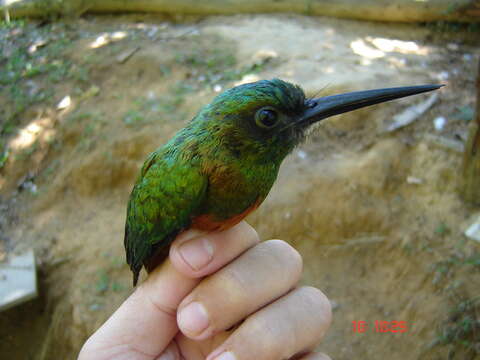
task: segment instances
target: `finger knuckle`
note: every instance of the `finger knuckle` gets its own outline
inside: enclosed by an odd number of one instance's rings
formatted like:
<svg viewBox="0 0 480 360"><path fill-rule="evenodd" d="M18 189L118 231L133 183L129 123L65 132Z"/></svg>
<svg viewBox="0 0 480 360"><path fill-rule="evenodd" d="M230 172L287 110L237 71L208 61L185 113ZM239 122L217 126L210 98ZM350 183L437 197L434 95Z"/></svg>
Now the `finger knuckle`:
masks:
<svg viewBox="0 0 480 360"><path fill-rule="evenodd" d="M300 271L303 267L303 261L301 256L299 252L289 244L282 240L275 239L273 240L269 240L263 243L265 246L269 248L270 253L275 256L279 257L279 261L280 261L284 264L290 264L296 269Z"/></svg>
<svg viewBox="0 0 480 360"><path fill-rule="evenodd" d="M244 276L244 274L240 268L232 266L233 267L227 267L217 275L218 279L217 286L224 289L224 292L227 288L229 292L234 294L238 297L242 298L245 297L240 295L245 294L243 295L247 296L248 290L248 278Z"/></svg>
<svg viewBox="0 0 480 360"><path fill-rule="evenodd" d="M279 329L278 325L259 316L252 315L245 322L245 329L248 329L248 341L255 343L251 344L258 349L268 349L268 356L273 359L282 358L282 355L286 346L287 340L283 341L278 341L282 336L281 332ZM291 340L291 337L287 338Z"/></svg>
<svg viewBox="0 0 480 360"><path fill-rule="evenodd" d="M140 286L134 293L131 298L138 299L137 298L145 304L147 304L152 307L153 310L166 316L175 319L177 311L175 307L170 305L165 302L163 298L159 296L149 284L148 282L143 282Z"/></svg>

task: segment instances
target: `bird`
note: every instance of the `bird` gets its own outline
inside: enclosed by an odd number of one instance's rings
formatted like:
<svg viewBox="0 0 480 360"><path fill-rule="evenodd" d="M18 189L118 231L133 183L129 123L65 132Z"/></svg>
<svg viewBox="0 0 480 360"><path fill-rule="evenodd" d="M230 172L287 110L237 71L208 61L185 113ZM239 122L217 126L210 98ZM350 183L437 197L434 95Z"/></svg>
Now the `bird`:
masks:
<svg viewBox="0 0 480 360"><path fill-rule="evenodd" d="M237 224L263 202L275 182L281 164L285 157L306 138L308 129L314 124L329 117L379 103L438 89L444 85L421 85L358 91L316 98L308 98L300 86L278 79L272 79L243 84L229 89L218 95L166 143L155 150L146 158L128 201L124 240L127 262L133 274L133 287L137 284L143 266L148 273L168 257L170 245L177 235L188 229L196 229L209 232L225 230Z"/></svg>

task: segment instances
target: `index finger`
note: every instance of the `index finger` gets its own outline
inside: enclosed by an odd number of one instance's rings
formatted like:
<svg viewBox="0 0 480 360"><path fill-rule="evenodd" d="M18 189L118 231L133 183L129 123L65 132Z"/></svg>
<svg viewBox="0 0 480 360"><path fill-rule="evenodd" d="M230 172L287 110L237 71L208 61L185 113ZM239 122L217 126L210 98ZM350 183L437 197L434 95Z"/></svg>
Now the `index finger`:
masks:
<svg viewBox="0 0 480 360"><path fill-rule="evenodd" d="M78 359L100 360L116 358L137 359L153 359L164 350L178 331L176 320L176 309L181 300L195 287L200 280L189 278L176 271L170 261L166 260L163 264L153 271L145 282L140 285L134 292L100 328L87 340L82 349Z"/></svg>
<svg viewBox="0 0 480 360"><path fill-rule="evenodd" d="M139 359L154 359L166 348L178 331L176 315L178 305L196 286L202 279L197 275L181 273L168 258L163 264L155 269L149 276L103 325L88 340L83 346L78 359L99 360L116 358ZM197 237L208 238L213 237L215 241L224 242L226 247L237 247L238 243L244 243L245 231L238 231L245 228L245 224L241 223L228 230L218 233L206 234L193 230L185 232L178 237L176 241L183 242ZM214 265L201 275L205 276L215 271L215 267L219 266L218 261L214 260ZM249 232L249 236L254 238L250 243L258 242L258 237L255 232ZM221 256L222 252L216 252L215 257ZM243 251L239 249L238 255Z"/></svg>

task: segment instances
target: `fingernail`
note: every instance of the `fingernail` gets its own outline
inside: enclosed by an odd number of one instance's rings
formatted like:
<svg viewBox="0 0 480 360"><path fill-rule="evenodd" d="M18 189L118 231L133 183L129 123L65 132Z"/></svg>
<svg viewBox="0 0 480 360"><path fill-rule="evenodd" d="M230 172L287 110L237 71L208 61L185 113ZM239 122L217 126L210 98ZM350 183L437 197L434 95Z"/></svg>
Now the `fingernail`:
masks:
<svg viewBox="0 0 480 360"><path fill-rule="evenodd" d="M210 241L205 238L201 237L186 242L180 245L179 252L184 262L188 264L193 270L198 271L209 263L213 258L214 248Z"/></svg>
<svg viewBox="0 0 480 360"><path fill-rule="evenodd" d="M236 359L235 355L231 352L230 351L228 352L224 352L218 356L212 359L213 360L236 360Z"/></svg>
<svg viewBox="0 0 480 360"><path fill-rule="evenodd" d="M209 326L209 321L207 312L203 305L197 302L193 302L188 305L182 309L178 315L178 325L182 331L186 331L190 335L198 335Z"/></svg>

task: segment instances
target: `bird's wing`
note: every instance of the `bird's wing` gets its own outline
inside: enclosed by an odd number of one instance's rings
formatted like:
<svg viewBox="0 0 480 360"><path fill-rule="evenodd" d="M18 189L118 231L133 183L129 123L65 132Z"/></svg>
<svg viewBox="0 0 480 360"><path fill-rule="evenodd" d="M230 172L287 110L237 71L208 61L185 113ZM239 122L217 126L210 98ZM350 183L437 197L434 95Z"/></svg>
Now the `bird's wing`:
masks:
<svg viewBox="0 0 480 360"><path fill-rule="evenodd" d="M147 263L160 250L167 251L172 240L180 231L189 226L192 213L197 209L204 198L208 182L207 177L202 174L200 167L192 161L175 161L169 157L153 153L147 159L142 169L140 177L132 190L127 210L127 214L124 243L126 252L127 261L134 275L134 285L143 264Z"/></svg>

